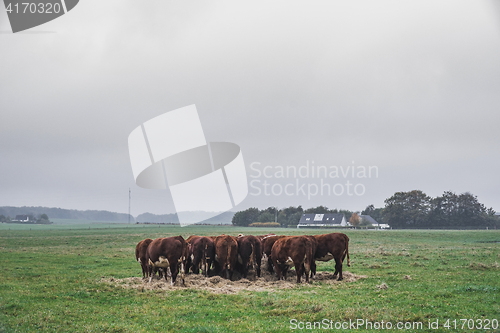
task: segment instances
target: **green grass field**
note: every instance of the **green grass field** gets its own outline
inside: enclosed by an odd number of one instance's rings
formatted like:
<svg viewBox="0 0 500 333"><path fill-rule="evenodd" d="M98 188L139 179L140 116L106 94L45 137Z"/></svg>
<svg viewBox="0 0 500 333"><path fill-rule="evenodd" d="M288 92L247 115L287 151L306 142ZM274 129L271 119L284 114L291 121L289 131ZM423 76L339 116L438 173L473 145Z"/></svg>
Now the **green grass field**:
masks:
<svg viewBox="0 0 500 333"><path fill-rule="evenodd" d="M317 281L290 289L259 292L244 291L233 294L217 294L204 290L180 288L170 291L128 289L102 282L103 277L119 279L142 275L134 256L135 245L142 239L180 235L186 237L192 234L208 235L229 234L261 234L272 232L280 234L326 233L330 230L267 229L198 226L178 227L108 224L2 225L0 231L0 331L11 332L69 331L88 332L289 332L310 322L321 322L326 329L326 319L331 326L361 319L373 323L390 322L396 331L396 323L422 322L422 326L404 330L408 332L494 332L500 318L500 231L365 231L347 230L352 266L343 268L351 273L367 276L357 281L333 284ZM334 261L318 264L318 271L334 271ZM377 331L361 326L354 330L352 326L338 332ZM430 329L428 325L437 321L439 329ZM448 318L449 328L443 327ZM490 329L479 329L480 324Z"/></svg>

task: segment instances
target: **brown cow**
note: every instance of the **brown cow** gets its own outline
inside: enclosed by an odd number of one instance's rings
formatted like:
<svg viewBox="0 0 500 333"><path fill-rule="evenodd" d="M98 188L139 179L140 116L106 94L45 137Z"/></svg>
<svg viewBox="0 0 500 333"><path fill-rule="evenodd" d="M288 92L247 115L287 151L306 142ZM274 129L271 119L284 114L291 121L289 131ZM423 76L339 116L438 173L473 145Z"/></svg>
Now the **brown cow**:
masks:
<svg viewBox="0 0 500 333"><path fill-rule="evenodd" d="M171 273L171 285L175 285L176 278L179 273L181 277L183 286L184 284L186 261L188 254L188 245L182 236L175 236L177 237L160 238L156 239L152 242L150 244L147 251L147 257L149 268L149 282L151 282L153 272L160 268L169 268ZM167 274L165 274L165 280L167 280Z"/></svg>
<svg viewBox="0 0 500 333"><path fill-rule="evenodd" d="M351 267L350 266L350 261L348 249L349 238L345 234L341 233L329 233L331 234L314 235L314 237L317 241L317 246L315 256L315 260L322 261L328 261L334 258L335 262L335 270L334 277L339 276L337 281L341 281L343 279L342 270L343 261L347 255L347 266ZM311 270L312 275L316 273L316 269L315 264L312 271Z"/></svg>
<svg viewBox="0 0 500 333"><path fill-rule="evenodd" d="M255 269L258 277L260 277L261 271L262 245L260 239L251 235L246 236L242 236L237 238L238 246L238 260L242 266L242 274L245 279L247 277L248 271L250 266Z"/></svg>
<svg viewBox="0 0 500 333"><path fill-rule="evenodd" d="M147 261L146 259L147 249L149 245L153 240L148 238L141 241L137 244L135 251L135 255L136 259L139 263L141 266L143 277L143 279L147 277L148 276Z"/></svg>
<svg viewBox="0 0 500 333"><path fill-rule="evenodd" d="M191 239L189 246L189 256L187 270L191 269L194 274L199 274L200 265L201 263L201 269L204 275L208 276L212 263L215 257L215 252L214 241L209 237L198 237Z"/></svg>
<svg viewBox="0 0 500 333"><path fill-rule="evenodd" d="M294 265L297 277L297 283L300 283L300 280L303 273L306 273L306 282L309 282L309 274L314 255L313 250L313 242L308 237L302 236L292 236L278 239L274 244L271 251L271 258L273 263L276 268L277 275L279 281L282 277L286 280L286 274L288 267Z"/></svg>
<svg viewBox="0 0 500 333"><path fill-rule="evenodd" d="M186 241L188 244L188 255L186 263L186 273L189 273L189 270L192 265L191 252L191 244L197 239L201 237L202 236L192 235L186 239Z"/></svg>
<svg viewBox="0 0 500 333"><path fill-rule="evenodd" d="M216 274L221 274L221 276L225 278L232 279L233 271L237 261L238 251L238 244L236 238L231 236L225 235L221 235L216 237L214 242L215 248L215 263Z"/></svg>
<svg viewBox="0 0 500 333"><path fill-rule="evenodd" d="M279 235L281 236L273 235L269 235L262 238L262 243L263 255L268 258L267 259L268 266L268 270L271 274L273 271L273 263L271 259L271 250L274 244L277 240L289 236Z"/></svg>
<svg viewBox="0 0 500 333"><path fill-rule="evenodd" d="M187 244L188 243L189 244L196 239L200 237L201 237L203 236L192 235L190 236L186 239Z"/></svg>

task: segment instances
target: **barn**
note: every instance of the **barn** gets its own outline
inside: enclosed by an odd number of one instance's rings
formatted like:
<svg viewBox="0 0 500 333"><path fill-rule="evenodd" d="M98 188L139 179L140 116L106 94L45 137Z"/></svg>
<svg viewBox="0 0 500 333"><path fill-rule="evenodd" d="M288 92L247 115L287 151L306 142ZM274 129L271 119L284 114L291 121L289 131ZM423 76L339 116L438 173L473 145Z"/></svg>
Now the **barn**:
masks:
<svg viewBox="0 0 500 333"><path fill-rule="evenodd" d="M330 227L344 227L349 225L345 218L344 214L338 213L336 214L303 214L296 228L309 228Z"/></svg>

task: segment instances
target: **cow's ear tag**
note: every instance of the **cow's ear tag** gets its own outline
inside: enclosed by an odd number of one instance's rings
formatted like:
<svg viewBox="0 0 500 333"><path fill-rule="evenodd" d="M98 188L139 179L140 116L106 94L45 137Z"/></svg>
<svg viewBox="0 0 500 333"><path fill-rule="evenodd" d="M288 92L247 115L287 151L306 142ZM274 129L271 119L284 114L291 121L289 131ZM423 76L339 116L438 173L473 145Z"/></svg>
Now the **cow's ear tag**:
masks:
<svg viewBox="0 0 500 333"><path fill-rule="evenodd" d="M63 15L75 7L80 0L4 0L5 6L11 26L12 30L14 33L35 27L55 19Z"/></svg>

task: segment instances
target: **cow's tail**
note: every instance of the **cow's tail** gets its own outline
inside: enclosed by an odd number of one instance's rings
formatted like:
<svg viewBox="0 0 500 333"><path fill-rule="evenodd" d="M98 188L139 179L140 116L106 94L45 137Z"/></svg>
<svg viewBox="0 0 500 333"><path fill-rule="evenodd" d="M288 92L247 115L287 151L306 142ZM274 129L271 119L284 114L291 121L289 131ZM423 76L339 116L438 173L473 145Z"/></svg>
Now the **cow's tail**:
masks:
<svg viewBox="0 0 500 333"><path fill-rule="evenodd" d="M310 251L306 250L306 252L304 256L303 262L306 272L306 276L309 273L310 269L310 259L308 257L308 252Z"/></svg>
<svg viewBox="0 0 500 333"><path fill-rule="evenodd" d="M248 265L253 267L253 266L256 261L254 257L255 257L254 244L252 243L250 243L252 251L251 249L251 251L249 263Z"/></svg>
<svg viewBox="0 0 500 333"><path fill-rule="evenodd" d="M311 268L311 264L313 259L314 254L312 252L312 244L309 240L306 244L306 245L306 249L304 257L303 267L304 271L299 275L301 275L305 273L306 281L307 282L309 282L309 276ZM301 269L296 267L295 269ZM311 245L309 246L307 246L307 245Z"/></svg>
<svg viewBox="0 0 500 333"><path fill-rule="evenodd" d="M226 259L227 269L230 270L231 270L230 257L231 259L231 247L228 243L228 255Z"/></svg>
<svg viewBox="0 0 500 333"><path fill-rule="evenodd" d="M349 243L349 239L346 235L345 239L346 237L346 249L345 251L347 252L345 252L347 256L347 266L350 267L350 263L349 252L348 247Z"/></svg>
<svg viewBox="0 0 500 333"><path fill-rule="evenodd" d="M209 275L208 274L209 268L207 262L208 264L208 245L209 244L205 243L205 247L203 252L202 263L202 269L205 276Z"/></svg>

